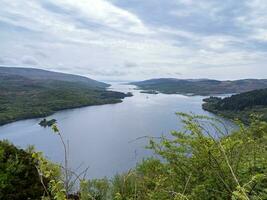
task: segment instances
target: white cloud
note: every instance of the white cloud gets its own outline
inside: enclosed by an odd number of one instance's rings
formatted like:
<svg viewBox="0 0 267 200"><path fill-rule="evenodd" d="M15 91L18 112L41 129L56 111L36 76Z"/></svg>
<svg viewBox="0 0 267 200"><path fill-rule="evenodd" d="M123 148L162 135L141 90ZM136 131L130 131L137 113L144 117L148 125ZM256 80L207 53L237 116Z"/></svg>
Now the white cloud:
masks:
<svg viewBox="0 0 267 200"><path fill-rule="evenodd" d="M251 1L246 1L246 5L248 9L247 13L244 13L243 15L236 18L236 23L243 27L245 29L249 30L250 32L249 38L254 39L261 41L267 41L267 1L263 0L249 0Z"/></svg>
<svg viewBox="0 0 267 200"><path fill-rule="evenodd" d="M262 29L258 28L260 29L255 30L255 35L253 37L258 40L266 41L267 43L267 29Z"/></svg>
<svg viewBox="0 0 267 200"><path fill-rule="evenodd" d="M56 0L52 3L56 3L60 6L66 7L70 9L74 9L87 20L95 22L124 32L124 31L132 33L138 33L143 34L150 33L149 29L147 28L137 16L125 10L119 8L104 0L81 0L77 1L69 0Z"/></svg>
<svg viewBox="0 0 267 200"><path fill-rule="evenodd" d="M24 56L21 61L22 64L28 66L38 66L39 64L38 60L34 57L30 56Z"/></svg>
<svg viewBox="0 0 267 200"><path fill-rule="evenodd" d="M257 66L264 66L267 61L267 54L265 50L245 48L250 45L251 40L267 41L266 23L267 15L264 11L267 5L264 1L253 0L246 5L250 11L234 17L231 25L241 27L252 34L235 35L230 32L226 33L222 30L211 30L197 31L193 20L188 22L192 30L179 26L180 18L187 17L190 21L195 19L189 17L203 15L219 23L227 13L222 13L221 3L212 3L208 1L174 0L178 7L173 6L170 10L170 17L177 19L177 24L170 26L164 23L157 25L148 23L140 13L113 4L109 1L101 0L29 0L25 1L13 0L2 0L0 10L0 40L1 44L0 51L2 60L7 64L18 65L34 65L60 71L90 75L94 78L103 79L117 78L136 79L151 78L155 76L208 76L203 69L208 69L209 74L215 74L216 70L226 68L243 70L241 69ZM1 27L1 22L7 24L13 28ZM180 9L179 4L189 8L188 10ZM227 77L229 73L225 72L222 76ZM158 18L162 17L164 13L159 13ZM143 15L150 14L147 9Z"/></svg>

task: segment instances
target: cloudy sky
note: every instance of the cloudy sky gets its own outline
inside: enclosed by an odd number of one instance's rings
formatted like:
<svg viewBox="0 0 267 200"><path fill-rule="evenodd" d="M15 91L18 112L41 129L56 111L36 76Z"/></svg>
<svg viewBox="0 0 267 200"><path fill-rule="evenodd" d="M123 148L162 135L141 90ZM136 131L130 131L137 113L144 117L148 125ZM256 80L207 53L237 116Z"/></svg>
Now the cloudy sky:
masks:
<svg viewBox="0 0 267 200"><path fill-rule="evenodd" d="M84 75L100 80L139 80L160 77L233 79L246 78L267 78L267 0L261 0L127 0L0 0L0 65L8 66L33 67Z"/></svg>

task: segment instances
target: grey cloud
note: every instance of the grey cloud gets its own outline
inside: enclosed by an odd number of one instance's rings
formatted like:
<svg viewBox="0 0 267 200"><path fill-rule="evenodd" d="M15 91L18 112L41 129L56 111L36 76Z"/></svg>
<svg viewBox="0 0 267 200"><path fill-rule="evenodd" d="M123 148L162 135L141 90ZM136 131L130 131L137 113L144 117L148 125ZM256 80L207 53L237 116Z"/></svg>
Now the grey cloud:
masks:
<svg viewBox="0 0 267 200"><path fill-rule="evenodd" d="M43 52L41 51L35 51L34 54L38 57L47 59L48 57L49 59L49 56Z"/></svg>
<svg viewBox="0 0 267 200"><path fill-rule="evenodd" d="M38 60L34 57L30 56L24 56L21 61L21 62L23 65L34 66L38 66L39 64Z"/></svg>
<svg viewBox="0 0 267 200"><path fill-rule="evenodd" d="M1 58L0 62L9 65L28 65L73 73L84 74L113 79L124 77L128 79L140 79L144 77L163 76L206 76L205 70L213 74L220 70L218 77L228 77L230 70L242 71L245 66L251 77L265 74L267 59L267 31L266 27L267 21L266 15L267 1L263 0L243 0L237 1L227 0L223 2L219 0L210 1L206 0L169 0L165 1L159 0L94 0L96 7L90 6L87 1L41 0L22 2L18 0L13 0L14 4L9 0L2 0L0 10L0 48ZM256 69L262 73L251 70L255 66L263 66ZM227 67L227 71L223 71L223 67Z"/></svg>
<svg viewBox="0 0 267 200"><path fill-rule="evenodd" d="M7 66L11 66L19 64L16 60L11 58L5 57L0 57L0 64L3 65Z"/></svg>
<svg viewBox="0 0 267 200"><path fill-rule="evenodd" d="M0 59L0 64L5 64L4 60L1 58Z"/></svg>
<svg viewBox="0 0 267 200"><path fill-rule="evenodd" d="M138 64L134 62L126 61L125 60L124 66L127 68L134 68L138 67Z"/></svg>
<svg viewBox="0 0 267 200"><path fill-rule="evenodd" d="M102 76L111 77L115 77L127 75L127 72L120 70L108 70L110 69L106 70L92 71L91 72L92 75Z"/></svg>
<svg viewBox="0 0 267 200"><path fill-rule="evenodd" d="M53 3L52 1L48 0L41 0L40 3L41 6L45 9L56 14L72 15L75 13L75 10L70 8L61 7Z"/></svg>

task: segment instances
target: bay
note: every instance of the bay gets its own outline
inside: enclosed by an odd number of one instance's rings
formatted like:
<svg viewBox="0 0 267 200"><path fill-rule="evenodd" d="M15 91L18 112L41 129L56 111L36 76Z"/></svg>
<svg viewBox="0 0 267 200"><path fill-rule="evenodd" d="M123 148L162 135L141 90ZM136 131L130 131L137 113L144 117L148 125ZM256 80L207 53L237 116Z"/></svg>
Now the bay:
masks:
<svg viewBox="0 0 267 200"><path fill-rule="evenodd" d="M93 178L110 177L118 173L124 172L135 166L137 162L153 154L145 147L149 141L143 136L156 137L163 135L168 135L171 130L179 130L183 127L180 119L174 114L177 112L184 112L210 116L215 117L212 113L204 111L201 107L203 96L187 96L176 94L171 95L163 94L145 94L135 89L135 85L113 84L110 89L116 91L129 92L133 92L133 97L125 98L122 103L97 106L92 106L61 111L50 116L46 119L57 119L58 126L69 146L69 161L72 169L79 170L89 166L88 177ZM31 119L20 121L5 125L0 127L0 139L7 139L19 147L25 148L29 145L34 145L36 150L44 152L47 158L56 162L61 163L63 158L63 149L58 136L53 133L50 128L44 128L38 125L41 119ZM228 126L234 126L227 120L223 120Z"/></svg>

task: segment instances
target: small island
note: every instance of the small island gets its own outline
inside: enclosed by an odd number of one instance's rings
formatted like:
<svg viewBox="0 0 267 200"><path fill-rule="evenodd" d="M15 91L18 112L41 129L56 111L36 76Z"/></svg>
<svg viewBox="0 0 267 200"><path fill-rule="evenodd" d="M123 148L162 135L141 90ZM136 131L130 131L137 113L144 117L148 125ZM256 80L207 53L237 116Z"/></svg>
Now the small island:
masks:
<svg viewBox="0 0 267 200"><path fill-rule="evenodd" d="M45 128L47 127L51 127L52 125L56 123L56 119L47 120L45 117L44 119L39 122L39 125Z"/></svg>
<svg viewBox="0 0 267 200"><path fill-rule="evenodd" d="M155 90L142 90L144 91L140 91L140 93L151 94L158 94L160 93Z"/></svg>
<svg viewBox="0 0 267 200"><path fill-rule="evenodd" d="M124 95L127 97L132 97L133 95L133 93L132 92L128 92Z"/></svg>

